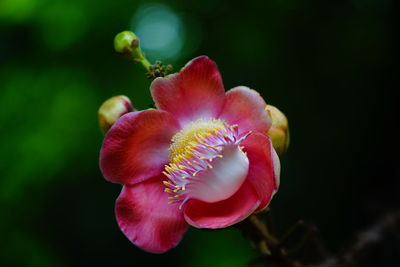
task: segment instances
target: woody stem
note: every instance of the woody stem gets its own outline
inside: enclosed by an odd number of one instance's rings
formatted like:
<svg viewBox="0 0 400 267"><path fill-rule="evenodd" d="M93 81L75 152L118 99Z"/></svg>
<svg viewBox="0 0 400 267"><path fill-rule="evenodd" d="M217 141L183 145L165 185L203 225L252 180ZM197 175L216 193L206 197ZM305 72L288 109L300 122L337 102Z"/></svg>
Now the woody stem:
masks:
<svg viewBox="0 0 400 267"><path fill-rule="evenodd" d="M256 215L251 215L249 218L238 225L243 234L248 238L255 244L257 248L264 256L260 259L264 258L265 260L270 262L274 262L276 266L301 266L299 262L293 260L288 254L286 250L282 245L280 241L271 233L265 223Z"/></svg>

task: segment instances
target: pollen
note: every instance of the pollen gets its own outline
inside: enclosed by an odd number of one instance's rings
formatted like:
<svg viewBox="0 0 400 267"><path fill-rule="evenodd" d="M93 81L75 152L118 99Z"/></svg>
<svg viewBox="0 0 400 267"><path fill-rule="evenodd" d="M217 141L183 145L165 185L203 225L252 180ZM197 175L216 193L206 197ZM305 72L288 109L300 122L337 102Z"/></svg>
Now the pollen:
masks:
<svg viewBox="0 0 400 267"><path fill-rule="evenodd" d="M223 120L217 119L199 119L193 122L192 122L187 125L179 132L172 137L172 143L169 149L170 155L169 159L171 163L178 163L185 159L191 158L192 155L198 156L199 153L195 151L198 145L202 144L205 139L213 136L214 135L218 136L220 131L226 131L226 128L229 127Z"/></svg>

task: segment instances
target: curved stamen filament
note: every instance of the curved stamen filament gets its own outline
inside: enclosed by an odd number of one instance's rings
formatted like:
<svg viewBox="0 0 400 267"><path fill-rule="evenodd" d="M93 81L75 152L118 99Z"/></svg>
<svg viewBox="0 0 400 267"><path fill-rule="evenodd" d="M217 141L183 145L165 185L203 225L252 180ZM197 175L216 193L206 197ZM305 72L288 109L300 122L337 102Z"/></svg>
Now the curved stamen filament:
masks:
<svg viewBox="0 0 400 267"><path fill-rule="evenodd" d="M170 163L166 165L163 173L168 179L164 184L166 193L170 194L169 203L180 203L179 209L190 196L192 191L199 187L195 185L206 183L203 177L199 177L199 174L207 170L211 171L216 160L223 160L223 152L226 147L236 148L243 154L242 150L239 146L239 142L244 138L238 138L238 125L229 125L221 119L200 119L191 123L186 126L172 138L172 143L169 149L170 155L169 159Z"/></svg>

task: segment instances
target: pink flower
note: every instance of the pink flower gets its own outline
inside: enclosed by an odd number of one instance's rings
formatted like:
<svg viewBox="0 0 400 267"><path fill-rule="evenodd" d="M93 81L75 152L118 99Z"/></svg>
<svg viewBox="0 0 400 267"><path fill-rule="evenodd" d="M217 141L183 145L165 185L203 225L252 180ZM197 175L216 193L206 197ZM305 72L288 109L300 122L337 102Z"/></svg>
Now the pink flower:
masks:
<svg viewBox="0 0 400 267"><path fill-rule="evenodd" d="M130 241L144 250L156 253L165 252L178 244L189 225L199 228L223 228L232 225L265 208L278 188L279 183L280 163L270 140L266 134L271 124L271 120L265 109L266 104L260 95L255 91L243 86L233 88L225 94L220 74L214 62L203 55L191 61L178 73L167 77L155 79L151 85L151 93L158 109L133 112L124 115L115 123L106 136L101 150L100 165L103 175L107 180L125 185L116 202L115 213L120 228Z"/></svg>

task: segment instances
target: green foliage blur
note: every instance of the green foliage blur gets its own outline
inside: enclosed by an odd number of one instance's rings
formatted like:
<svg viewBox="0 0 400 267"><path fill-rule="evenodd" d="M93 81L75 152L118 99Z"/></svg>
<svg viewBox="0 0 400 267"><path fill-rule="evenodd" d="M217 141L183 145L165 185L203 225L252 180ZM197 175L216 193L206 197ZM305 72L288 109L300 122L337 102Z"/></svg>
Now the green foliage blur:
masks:
<svg viewBox="0 0 400 267"><path fill-rule="evenodd" d="M174 0L153 2L120 0L112 1L78 0L0 0L0 266L143 266L241 266L258 255L236 228L213 231L191 229L177 248L163 255L148 254L133 246L118 229L113 212L114 202L122 187L104 181L98 167L99 150L103 139L97 124L97 108L109 97L120 94L128 95L137 109L144 109L153 105L148 89L151 81L146 79L142 68L117 56L113 50L113 37L122 30L134 30L142 40L143 48L150 60L160 59L173 64L176 72L191 58L204 54L216 61L222 74L226 89L239 85L246 85L259 91L267 102L280 108L288 116L291 132L291 147L282 160L281 189L272 202L275 223L281 233L299 219L311 220L318 225L327 250L338 252L358 229L364 228L385 212L399 208L398 130L393 127L398 123L398 98L394 97L394 85L397 44L398 3L390 0L365 0L319 1L315 0L215 1ZM391 266L400 250L398 241L394 246L384 245L365 266Z"/></svg>

